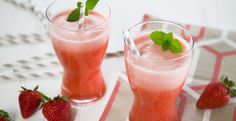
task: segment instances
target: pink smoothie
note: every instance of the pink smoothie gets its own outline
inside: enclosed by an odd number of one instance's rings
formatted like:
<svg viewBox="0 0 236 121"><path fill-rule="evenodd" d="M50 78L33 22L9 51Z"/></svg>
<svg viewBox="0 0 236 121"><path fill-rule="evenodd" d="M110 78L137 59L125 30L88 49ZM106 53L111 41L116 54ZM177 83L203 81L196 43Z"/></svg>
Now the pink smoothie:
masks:
<svg viewBox="0 0 236 121"><path fill-rule="evenodd" d="M85 18L84 29L78 29L78 22L72 22L72 23L65 21L70 11L64 11L54 16L52 23L58 27L53 26L49 29L50 35L52 39L53 46L61 64L62 64L64 70L63 79L62 90L62 94L68 97L73 100L87 101L95 100L103 96L106 90L104 81L100 67L104 57L108 43L109 35L109 25L103 16L97 12L93 11L90 11L88 16Z"/></svg>
<svg viewBox="0 0 236 121"><path fill-rule="evenodd" d="M135 43L140 52L141 56L137 56L132 54L128 52L126 47L125 53L127 58L125 60L126 64L126 68L128 75L129 81L134 94L135 98L130 114L129 120L132 121L179 121L176 111L176 106L175 104L176 98L180 92L187 75L189 68L191 60L191 55L188 55L180 59L176 59L187 53L190 47L185 41L178 38L183 48L183 52L180 54L174 54L170 51L162 51L162 49L151 41L148 34L144 34L135 38Z"/></svg>

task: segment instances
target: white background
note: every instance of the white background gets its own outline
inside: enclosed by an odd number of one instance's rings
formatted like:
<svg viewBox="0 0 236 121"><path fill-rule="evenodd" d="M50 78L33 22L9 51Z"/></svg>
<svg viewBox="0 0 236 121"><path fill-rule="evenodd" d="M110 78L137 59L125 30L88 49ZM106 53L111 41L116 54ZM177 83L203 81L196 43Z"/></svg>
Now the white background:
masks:
<svg viewBox="0 0 236 121"><path fill-rule="evenodd" d="M236 0L104 0L108 2L112 9L112 28L110 44L108 50L109 51L114 51L122 49L123 41L121 30L141 21L143 14L147 13L166 20L191 24L202 25L217 28L231 30L236 30ZM43 32L44 30L42 26L38 20L34 15L19 8L17 8L10 4L5 2L4 0L0 0L0 35L9 34L24 33L28 34L33 33ZM49 2L49 0L35 0L41 5L46 6Z"/></svg>

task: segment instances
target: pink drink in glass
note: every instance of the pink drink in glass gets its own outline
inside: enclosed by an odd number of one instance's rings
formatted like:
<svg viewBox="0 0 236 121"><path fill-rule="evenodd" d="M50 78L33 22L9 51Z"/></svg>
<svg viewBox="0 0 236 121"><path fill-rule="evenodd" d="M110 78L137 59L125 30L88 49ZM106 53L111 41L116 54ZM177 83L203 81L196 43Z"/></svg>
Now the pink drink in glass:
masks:
<svg viewBox="0 0 236 121"><path fill-rule="evenodd" d="M141 55L142 56L138 56L133 53L127 45L125 45L125 60L127 73L131 88L135 97L134 103L130 112L129 119L131 121L180 121L177 115L176 106L176 98L179 94L186 78L188 73L191 61L191 51L193 43L185 40L179 36L175 36L180 42L184 51L180 54L174 54L170 51L163 51L160 46L155 45L152 41L149 36L150 32L141 32L133 35L134 41ZM129 31L132 35L132 29L136 29L133 26ZM167 22L166 24L176 25L175 24ZM159 24L163 21L155 21ZM141 25L145 24L150 24L147 22L145 23L141 23ZM153 24L156 22L151 22L149 23Z"/></svg>
<svg viewBox="0 0 236 121"><path fill-rule="evenodd" d="M59 60L63 67L64 72L63 75L63 81L61 89L62 91L62 95L69 97L72 101L77 104L88 103L96 100L100 98L105 94L106 90L105 84L101 70L101 64L103 60L107 47L109 38L109 20L110 14L107 18L101 11L94 10L89 12L89 16L85 17L83 28L78 28L78 22L67 22L66 20L69 14L73 9L66 9L58 12L53 15L49 21L51 22L49 25L49 31L53 46L57 56ZM74 2L74 0L67 1L69 2L72 1Z"/></svg>

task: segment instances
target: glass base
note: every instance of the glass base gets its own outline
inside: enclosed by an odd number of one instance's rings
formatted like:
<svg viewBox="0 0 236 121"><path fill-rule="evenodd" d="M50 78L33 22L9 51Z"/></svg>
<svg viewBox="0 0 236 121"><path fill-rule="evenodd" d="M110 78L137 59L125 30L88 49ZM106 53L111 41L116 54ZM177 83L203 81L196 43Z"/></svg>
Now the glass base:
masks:
<svg viewBox="0 0 236 121"><path fill-rule="evenodd" d="M69 100L72 105L84 105L93 103L101 99L102 98L104 98L102 97L106 94L102 95L101 97L97 97L95 98L82 100L72 99Z"/></svg>
<svg viewBox="0 0 236 121"><path fill-rule="evenodd" d="M61 95L68 97L71 104L74 105L84 105L96 102L97 101L104 97L104 96L106 93L106 89L103 91L98 95L94 97L92 97L85 99L76 99L72 97L68 96L65 94L64 95L62 90Z"/></svg>

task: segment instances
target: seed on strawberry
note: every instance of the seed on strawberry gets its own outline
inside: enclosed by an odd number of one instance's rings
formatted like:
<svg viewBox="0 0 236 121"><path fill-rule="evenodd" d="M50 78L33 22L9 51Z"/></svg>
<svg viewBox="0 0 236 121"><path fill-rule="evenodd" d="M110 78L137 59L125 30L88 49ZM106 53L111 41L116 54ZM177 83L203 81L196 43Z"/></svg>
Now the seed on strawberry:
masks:
<svg viewBox="0 0 236 121"><path fill-rule="evenodd" d="M53 100L49 99L43 106L43 110L42 111L45 118L49 121L70 121L71 119L71 106L67 98L62 96L57 96L56 98L55 96Z"/></svg>
<svg viewBox="0 0 236 121"><path fill-rule="evenodd" d="M10 121L10 118L8 113L3 110L0 109L0 121Z"/></svg>
<svg viewBox="0 0 236 121"><path fill-rule="evenodd" d="M38 87L37 85L34 89L35 90L30 90L23 87L21 88L23 89L20 94L18 100L19 100L19 104L21 112L21 114L23 118L27 118L34 114L38 109L42 101L41 93L37 91Z"/></svg>
<svg viewBox="0 0 236 121"><path fill-rule="evenodd" d="M217 80L217 81L210 82L206 87L205 89L198 100L196 104L197 107L201 109L205 109L216 108L221 107L229 103L230 96L231 97L236 96L236 90L234 86L234 82L233 81L228 79L228 77L224 76L223 76L220 78L221 82Z"/></svg>

